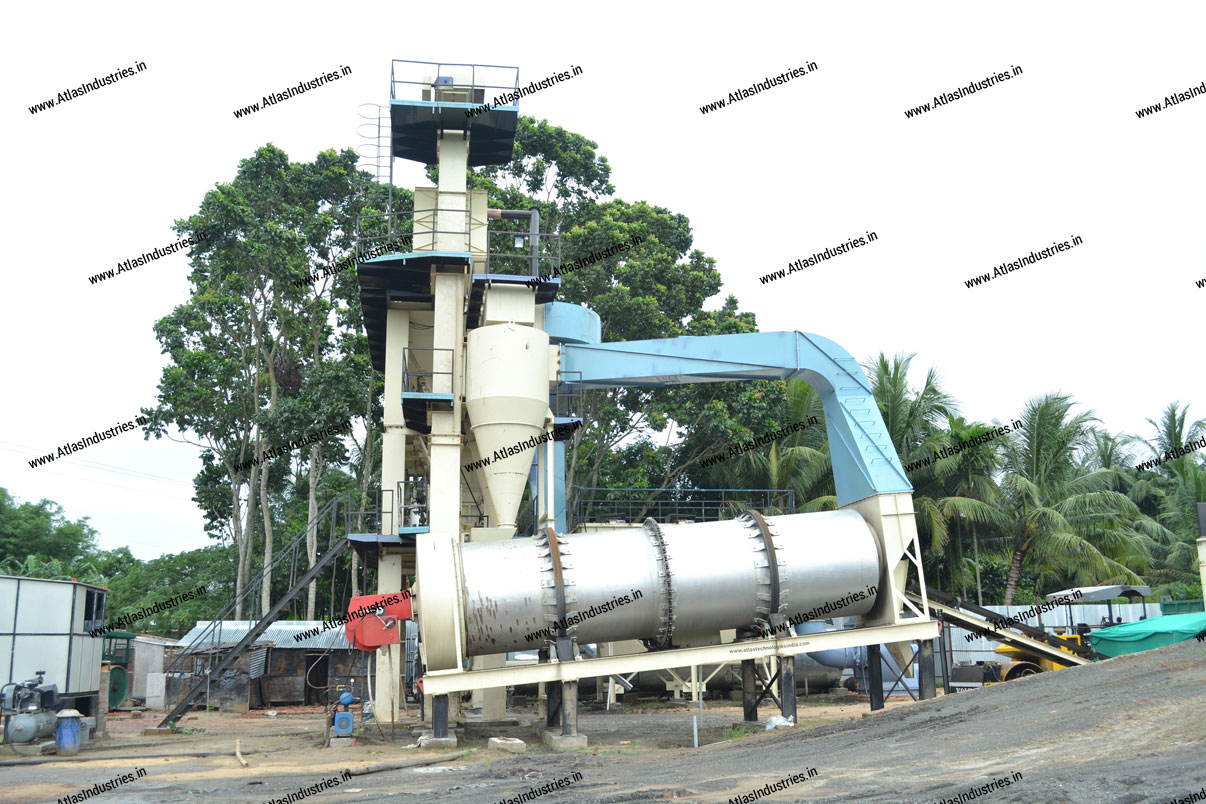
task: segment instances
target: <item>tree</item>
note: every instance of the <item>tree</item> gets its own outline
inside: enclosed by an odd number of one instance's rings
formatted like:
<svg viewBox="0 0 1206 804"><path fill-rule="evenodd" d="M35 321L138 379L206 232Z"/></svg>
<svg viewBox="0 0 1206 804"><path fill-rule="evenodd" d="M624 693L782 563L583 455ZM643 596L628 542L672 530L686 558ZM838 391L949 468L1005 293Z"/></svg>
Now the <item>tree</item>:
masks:
<svg viewBox="0 0 1206 804"><path fill-rule="evenodd" d="M278 503L272 496L287 491L288 458L276 469L264 464L268 452L312 433L354 418L362 409L354 387L367 360L337 350L364 340L341 339L338 328L351 322L359 327L359 305L354 278L343 273L317 284L308 282L314 267L330 267L341 261L352 242L355 216L368 204L378 204L382 189L357 172L354 151L322 152L312 164L291 163L285 153L269 144L241 162L234 180L207 193L197 214L176 223L178 232L206 235L193 250L192 297L157 325L156 334L172 361L161 378L159 404L153 412L151 429L161 438L173 423L187 441L202 449L205 466L196 481L196 501L206 509L212 536L230 535L237 546L236 596L240 599L250 579L252 548L257 528L264 534L263 567L272 563ZM329 442L312 446L307 455L315 490L330 459L341 462L347 455ZM270 579L262 578L260 612L270 608L272 589ZM310 518L318 511L317 498L309 500ZM309 558L313 562L315 538L311 528ZM216 492L228 483L229 502ZM310 589L309 607L313 608L315 589Z"/></svg>
<svg viewBox="0 0 1206 804"><path fill-rule="evenodd" d="M96 532L85 517L73 522L65 518L61 505L45 498L35 504L28 502L20 503L4 489L0 487L0 562L15 561L21 564L31 555L43 560L55 559L70 564L73 560L87 556L95 549Z"/></svg>
<svg viewBox="0 0 1206 804"><path fill-rule="evenodd" d="M1151 560L1147 540L1159 527L1143 516L1127 496L1109 489L1110 473L1104 469L1081 475L1076 462L1077 452L1091 446L1090 422L1097 421L1090 411L1071 415L1072 399L1065 395L1051 394L1029 401L1021 418L1022 428L1013 439L1003 441L1006 474L1001 482L1007 522L1003 530L1004 542L1012 554L1004 604L1012 605L1024 561L1029 558L1037 568L1039 584L1071 582L1077 585L1111 583L1140 583L1139 575L1131 567L1144 571Z"/></svg>
<svg viewBox="0 0 1206 804"><path fill-rule="evenodd" d="M983 589L980 569L981 559L977 527L1000 528L1005 522L996 509L1001 494L993 477L999 466L999 446L991 440L973 443L996 428L979 422L969 423L962 418L948 415L948 439L959 451L935 462L934 474L946 493L937 502L938 509L947 522L955 524L956 560L951 565L956 570L963 596L967 597L967 563L964 559L961 535L966 530L971 532L973 547L973 566L976 582L977 602L983 606Z"/></svg>

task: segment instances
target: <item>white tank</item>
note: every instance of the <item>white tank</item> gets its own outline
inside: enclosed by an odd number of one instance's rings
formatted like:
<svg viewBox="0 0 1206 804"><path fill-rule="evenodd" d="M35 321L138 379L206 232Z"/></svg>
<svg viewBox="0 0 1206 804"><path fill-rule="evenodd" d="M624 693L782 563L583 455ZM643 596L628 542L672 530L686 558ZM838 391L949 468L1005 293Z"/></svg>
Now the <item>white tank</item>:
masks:
<svg viewBox="0 0 1206 804"><path fill-rule="evenodd" d="M544 435L549 393L548 368L548 333L534 328L508 323L472 329L467 338L465 403L472 433L477 444L479 460L490 459L490 464L473 471L485 474L485 481L500 521L490 526L513 526L536 449L545 445L524 443Z"/></svg>

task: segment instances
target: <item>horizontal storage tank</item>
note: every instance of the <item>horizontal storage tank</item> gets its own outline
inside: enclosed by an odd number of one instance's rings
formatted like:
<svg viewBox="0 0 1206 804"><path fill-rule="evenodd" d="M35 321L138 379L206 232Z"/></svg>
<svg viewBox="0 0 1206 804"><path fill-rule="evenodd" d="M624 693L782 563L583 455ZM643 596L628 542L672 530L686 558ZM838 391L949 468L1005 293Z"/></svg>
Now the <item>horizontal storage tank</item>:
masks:
<svg viewBox="0 0 1206 804"><path fill-rule="evenodd" d="M816 619L868 613L874 605L880 581L882 561L874 532L856 511L839 511L769 517L747 514L735 520L683 525L659 525L650 519L640 528L556 536L552 545L548 536L462 545L466 655L485 655L542 647L563 620L579 643L640 639L653 649L691 643L693 638L708 638L725 629L765 628L772 610L790 618ZM564 602L557 597L558 577L564 590Z"/></svg>

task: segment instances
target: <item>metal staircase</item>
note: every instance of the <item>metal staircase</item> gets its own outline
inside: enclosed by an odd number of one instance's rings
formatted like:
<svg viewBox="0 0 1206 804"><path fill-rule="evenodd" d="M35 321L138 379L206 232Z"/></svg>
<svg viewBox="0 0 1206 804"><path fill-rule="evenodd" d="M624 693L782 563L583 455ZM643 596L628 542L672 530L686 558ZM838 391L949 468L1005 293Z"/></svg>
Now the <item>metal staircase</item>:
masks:
<svg viewBox="0 0 1206 804"><path fill-rule="evenodd" d="M217 678L284 613L288 606L348 547L348 534L363 532L379 533L383 515L391 526L395 519L392 490L371 490L346 493L329 501L296 537L274 556L273 560L260 574L260 583L251 582L202 632L191 645L211 645L208 665L203 669L197 668L198 679L187 693L158 725L162 728L174 722L187 711L197 696L204 691L211 678ZM306 535L312 526L320 531L324 522L328 522L326 550L278 600L264 616L220 659L214 664L215 653L221 644L221 625L244 603L253 607L264 583L271 583L274 571L290 562L290 578L293 579L304 555ZM164 670L167 678L179 673L192 673L200 652L185 647Z"/></svg>

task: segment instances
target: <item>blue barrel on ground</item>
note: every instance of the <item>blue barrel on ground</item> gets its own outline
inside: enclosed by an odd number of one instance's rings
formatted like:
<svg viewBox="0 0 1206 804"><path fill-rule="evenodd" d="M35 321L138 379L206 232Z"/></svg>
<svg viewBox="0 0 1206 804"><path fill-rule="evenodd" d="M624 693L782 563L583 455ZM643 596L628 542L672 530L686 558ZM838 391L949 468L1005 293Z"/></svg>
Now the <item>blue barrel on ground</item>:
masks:
<svg viewBox="0 0 1206 804"><path fill-rule="evenodd" d="M56 753L61 756L73 756L79 753L81 722L82 717L79 711L72 709L64 709L58 713L55 733Z"/></svg>

